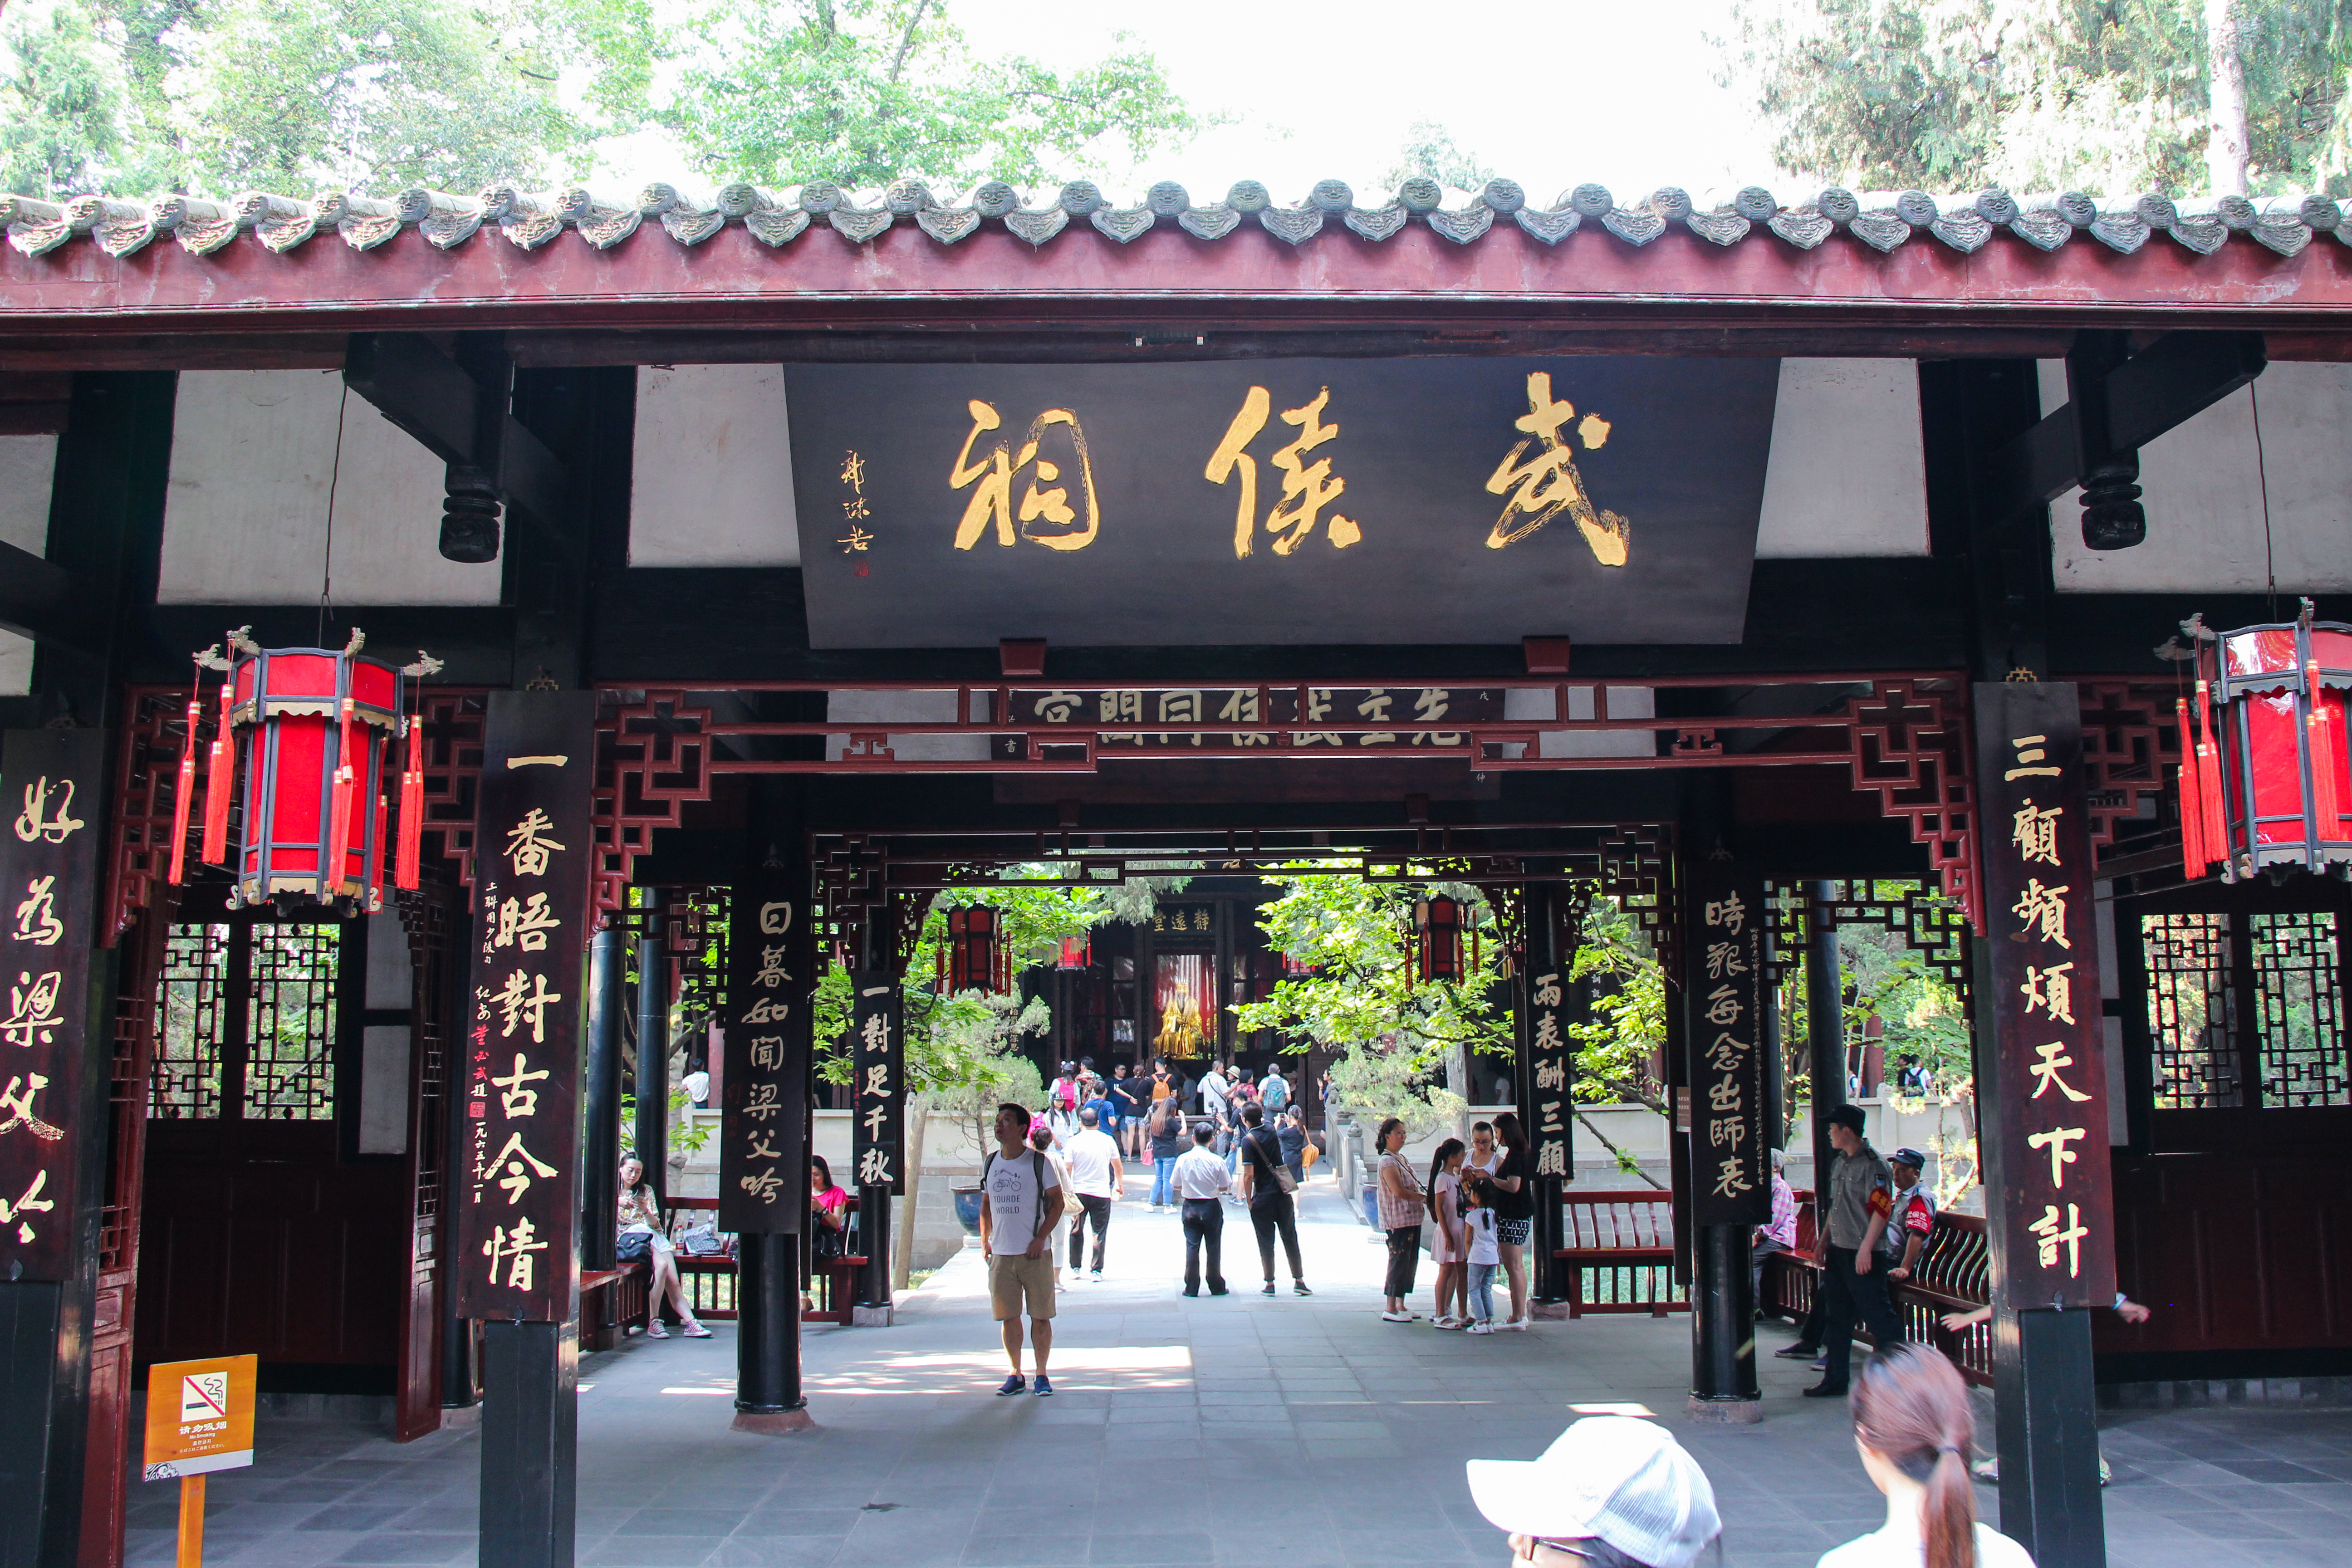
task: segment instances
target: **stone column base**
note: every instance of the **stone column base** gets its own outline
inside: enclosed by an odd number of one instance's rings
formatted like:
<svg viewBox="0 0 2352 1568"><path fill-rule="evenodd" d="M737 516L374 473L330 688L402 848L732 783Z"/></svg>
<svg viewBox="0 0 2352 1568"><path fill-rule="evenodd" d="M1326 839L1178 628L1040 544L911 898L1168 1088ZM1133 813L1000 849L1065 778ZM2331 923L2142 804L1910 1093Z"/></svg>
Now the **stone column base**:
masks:
<svg viewBox="0 0 2352 1568"><path fill-rule="evenodd" d="M887 1327L892 1325L894 1319L894 1308L890 1306L869 1306L858 1305L852 1308L851 1326L874 1327Z"/></svg>
<svg viewBox="0 0 2352 1568"><path fill-rule="evenodd" d="M1762 1417L1761 1404L1759 1399L1712 1398L1693 1395L1687 1400L1685 1415L1688 1418L1699 1423L1731 1426L1760 1423Z"/></svg>
<svg viewBox="0 0 2352 1568"><path fill-rule="evenodd" d="M1537 1300L1529 1303L1528 1315L1532 1320L1550 1321L1564 1321L1570 1319L1570 1304L1566 1301L1549 1301Z"/></svg>
<svg viewBox="0 0 2352 1568"><path fill-rule="evenodd" d="M730 1430L763 1435L782 1435L813 1430L817 1426L807 1410L803 1408L778 1412L737 1412L730 1425Z"/></svg>

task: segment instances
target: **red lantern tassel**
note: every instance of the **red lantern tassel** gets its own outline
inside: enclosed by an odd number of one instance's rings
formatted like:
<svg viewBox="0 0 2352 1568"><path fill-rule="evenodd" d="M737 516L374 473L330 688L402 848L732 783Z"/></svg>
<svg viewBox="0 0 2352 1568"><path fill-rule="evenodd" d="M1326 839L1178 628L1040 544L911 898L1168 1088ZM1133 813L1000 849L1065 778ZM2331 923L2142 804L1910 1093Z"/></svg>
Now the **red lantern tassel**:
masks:
<svg viewBox="0 0 2352 1568"><path fill-rule="evenodd" d="M421 832L423 813L423 780L420 745L421 716L410 717L402 782L401 801L395 868L395 887L414 890L420 886Z"/></svg>
<svg viewBox="0 0 2352 1568"><path fill-rule="evenodd" d="M2178 769L2179 811L2181 830L2184 872L2191 880L2203 877L2210 862L2203 837L2204 816L2199 784L2198 762L2186 697L2176 699L2177 721L2184 750L2183 759Z"/></svg>
<svg viewBox="0 0 2352 1568"><path fill-rule="evenodd" d="M174 819L168 882L174 886L184 883L185 855L194 791L196 740L201 710L201 692L193 689L186 710L186 731L178 769Z"/></svg>
<svg viewBox="0 0 2352 1568"><path fill-rule="evenodd" d="M2210 684L2200 668L2196 689L2198 728L2197 759L2199 771L2199 792L2204 815L2203 847L2209 864L2219 862L2227 867L2230 858L2230 843L2224 817L2224 796L2216 740L2209 729Z"/></svg>
<svg viewBox="0 0 2352 1568"><path fill-rule="evenodd" d="M235 680L233 668L222 686L216 731L208 753L205 787L205 812L201 858L205 864L226 865L226 833L233 792L234 743L231 713L234 699Z"/></svg>
<svg viewBox="0 0 2352 1568"><path fill-rule="evenodd" d="M320 897L331 898L338 896L348 870L348 847L356 773L351 763L352 701L345 697L341 710L337 765L333 779L331 812L331 827L320 865Z"/></svg>

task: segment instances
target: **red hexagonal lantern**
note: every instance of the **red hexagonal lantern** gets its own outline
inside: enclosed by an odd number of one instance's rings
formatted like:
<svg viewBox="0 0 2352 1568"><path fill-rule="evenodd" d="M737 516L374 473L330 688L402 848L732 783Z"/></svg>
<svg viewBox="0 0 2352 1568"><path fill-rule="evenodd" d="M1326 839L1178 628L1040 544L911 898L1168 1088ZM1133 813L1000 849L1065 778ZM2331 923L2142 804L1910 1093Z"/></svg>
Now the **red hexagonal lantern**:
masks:
<svg viewBox="0 0 2352 1568"><path fill-rule="evenodd" d="M1418 901L1415 907L1415 927L1419 952L1418 972L1422 981L1457 982L1463 978L1463 905L1452 897L1439 895Z"/></svg>
<svg viewBox="0 0 2352 1568"><path fill-rule="evenodd" d="M995 993L1008 989L1003 975L998 911L990 906L977 905L951 909L948 913L948 985L950 994L975 990Z"/></svg>
<svg viewBox="0 0 2352 1568"><path fill-rule="evenodd" d="M2212 688L2219 729L2219 798L2200 801L2204 842L2189 852L2189 861L2220 862L2232 880L2269 868L2352 868L2352 758L2347 749L2347 689L2352 689L2352 625L2314 622L2309 600L2296 622L2245 627L2218 637ZM2218 843L2211 826L2220 817Z"/></svg>

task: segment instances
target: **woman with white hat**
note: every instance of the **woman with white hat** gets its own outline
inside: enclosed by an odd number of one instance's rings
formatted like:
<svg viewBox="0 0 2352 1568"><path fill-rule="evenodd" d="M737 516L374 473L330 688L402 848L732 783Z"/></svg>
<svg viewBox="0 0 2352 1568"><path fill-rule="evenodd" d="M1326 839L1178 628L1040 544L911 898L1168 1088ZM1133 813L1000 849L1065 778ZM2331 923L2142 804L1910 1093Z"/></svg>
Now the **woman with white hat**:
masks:
<svg viewBox="0 0 2352 1568"><path fill-rule="evenodd" d="M1489 1521L1508 1532L1517 1568L1687 1568L1721 1531L1711 1487L1699 1466L1665 1430L1651 1422L1625 1416L1592 1416L1574 1423L1535 1461L1470 1460L1466 1471L1475 1503Z"/></svg>

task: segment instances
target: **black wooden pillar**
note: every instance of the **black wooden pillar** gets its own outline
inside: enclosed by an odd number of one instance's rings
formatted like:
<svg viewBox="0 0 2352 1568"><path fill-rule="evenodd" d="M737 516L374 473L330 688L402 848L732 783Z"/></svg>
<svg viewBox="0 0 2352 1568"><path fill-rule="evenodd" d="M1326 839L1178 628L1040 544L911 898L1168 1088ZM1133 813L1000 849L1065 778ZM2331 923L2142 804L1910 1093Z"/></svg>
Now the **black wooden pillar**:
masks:
<svg viewBox="0 0 2352 1568"><path fill-rule="evenodd" d="M569 1568L574 1558L577 1458L577 1315L573 1322L493 1321L482 1324L482 1350L486 1401L482 1429L478 1562L482 1568Z"/></svg>
<svg viewBox="0 0 2352 1568"><path fill-rule="evenodd" d="M1534 1214L1529 1247L1531 1300L1552 1303L1567 1299L1566 1277L1555 1254L1563 1244L1562 1187L1574 1176L1572 1096L1573 1043L1567 1030L1576 1021L1582 990L1568 978L1574 961L1577 932L1561 931L1561 920L1572 917L1576 900L1560 898L1554 884L1532 881L1523 889L1521 963L1511 984L1517 1017L1514 1097L1536 1158ZM1474 1101L1477 1063L1468 1063Z"/></svg>
<svg viewBox="0 0 2352 1568"><path fill-rule="evenodd" d="M1811 1133L1817 1224L1826 1227L1828 1209L1827 1180L1833 1150L1828 1137L1829 1111L1847 1103L1846 1049L1843 1030L1842 967L1836 927L1826 918L1834 894L1833 883L1816 880L1806 885L1808 941L1806 965L1808 1039L1811 1064Z"/></svg>
<svg viewBox="0 0 2352 1568"><path fill-rule="evenodd" d="M624 1007L625 1003L625 932L609 926L595 932L590 946L586 1010L586 1057L583 1082L583 1127L581 1167L582 1268L588 1270L611 1269L616 1265L620 1098Z"/></svg>
<svg viewBox="0 0 2352 1568"><path fill-rule="evenodd" d="M1679 950L1687 1058L1693 1378L1688 1414L1695 1419L1724 1424L1748 1424L1762 1418L1755 1355L1752 1243L1754 1228L1769 1217L1770 1180L1763 928L1766 899L1762 875L1718 851L1685 863Z"/></svg>
<svg viewBox="0 0 2352 1568"><path fill-rule="evenodd" d="M649 887L640 889L642 927L635 943L637 1049L636 1053L635 1144L657 1198L666 1204L667 1192L669 963L664 937L665 904L662 889Z"/></svg>

